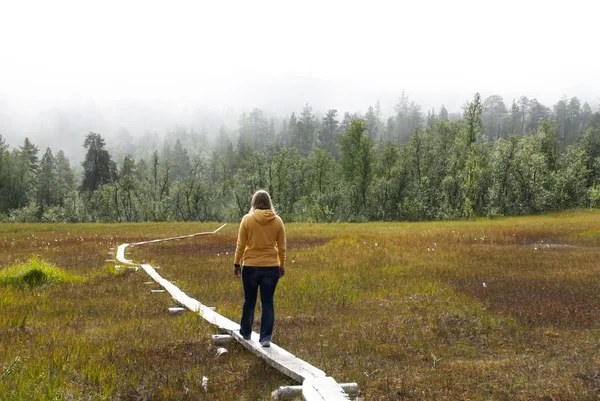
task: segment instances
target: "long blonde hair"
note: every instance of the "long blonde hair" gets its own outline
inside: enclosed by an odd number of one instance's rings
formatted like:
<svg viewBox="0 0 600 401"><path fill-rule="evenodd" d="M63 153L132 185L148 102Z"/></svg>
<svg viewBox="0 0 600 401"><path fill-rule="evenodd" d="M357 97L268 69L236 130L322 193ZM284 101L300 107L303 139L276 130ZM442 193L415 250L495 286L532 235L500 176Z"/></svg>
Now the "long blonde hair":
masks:
<svg viewBox="0 0 600 401"><path fill-rule="evenodd" d="M257 209L262 210L269 210L267 209L274 210L271 198L267 191L261 189L255 192L252 198L250 212Z"/></svg>

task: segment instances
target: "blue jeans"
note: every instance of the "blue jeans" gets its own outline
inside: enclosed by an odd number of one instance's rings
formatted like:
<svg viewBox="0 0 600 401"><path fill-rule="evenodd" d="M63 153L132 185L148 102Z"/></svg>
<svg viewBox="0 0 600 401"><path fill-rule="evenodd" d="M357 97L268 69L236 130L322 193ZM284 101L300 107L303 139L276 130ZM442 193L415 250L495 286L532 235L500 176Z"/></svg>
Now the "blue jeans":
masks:
<svg viewBox="0 0 600 401"><path fill-rule="evenodd" d="M274 324L274 304L273 297L280 275L278 267L258 267L244 266L242 269L242 282L244 293L244 300L240 325L240 335L247 338L251 335L258 290L260 286L262 312L260 330L260 341L271 341Z"/></svg>

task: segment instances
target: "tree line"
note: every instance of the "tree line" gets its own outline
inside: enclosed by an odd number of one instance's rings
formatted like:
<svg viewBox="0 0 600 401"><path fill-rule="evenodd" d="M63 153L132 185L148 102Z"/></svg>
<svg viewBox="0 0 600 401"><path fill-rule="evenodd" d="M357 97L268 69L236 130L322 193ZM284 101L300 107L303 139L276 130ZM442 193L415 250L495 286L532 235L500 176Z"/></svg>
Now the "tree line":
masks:
<svg viewBox="0 0 600 401"><path fill-rule="evenodd" d="M224 125L212 143L202 134L180 128L164 140L160 151L149 141L137 148L127 147L128 154L113 159L101 134L90 132L84 138L85 157L79 179L62 149L55 153L48 147L40 158L38 147L27 138L21 146L10 150L0 134L0 221L49 222L225 221L238 220L247 211L251 194L260 187L269 191L279 214L288 221L302 221L437 220L469 218L475 216L521 215L556 210L600 206L600 114L575 97L560 99L551 109L524 95L507 108L501 96L490 96L483 100L478 93L463 108L463 114L451 114L443 107L425 112L403 92L392 116L384 119L379 102L364 113L344 113L341 117L334 108L323 114L317 113L307 104L299 115L279 120L268 118L260 108L241 115L236 129L230 132Z"/></svg>

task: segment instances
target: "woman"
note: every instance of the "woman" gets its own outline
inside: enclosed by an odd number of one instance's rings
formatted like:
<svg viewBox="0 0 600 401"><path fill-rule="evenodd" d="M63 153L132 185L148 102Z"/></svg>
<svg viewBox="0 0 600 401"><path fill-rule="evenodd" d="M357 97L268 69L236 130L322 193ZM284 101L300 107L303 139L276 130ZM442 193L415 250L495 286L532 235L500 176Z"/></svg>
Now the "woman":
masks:
<svg viewBox="0 0 600 401"><path fill-rule="evenodd" d="M259 342L264 347L269 347L271 342L274 323L274 306L273 297L279 278L285 275L286 240L283 220L275 214L270 196L265 190L259 190L252 197L250 212L244 216L240 224L234 261L234 275L242 278L244 294L244 299L240 329L240 334L246 340L250 340L251 336L258 290L260 288L262 311Z"/></svg>

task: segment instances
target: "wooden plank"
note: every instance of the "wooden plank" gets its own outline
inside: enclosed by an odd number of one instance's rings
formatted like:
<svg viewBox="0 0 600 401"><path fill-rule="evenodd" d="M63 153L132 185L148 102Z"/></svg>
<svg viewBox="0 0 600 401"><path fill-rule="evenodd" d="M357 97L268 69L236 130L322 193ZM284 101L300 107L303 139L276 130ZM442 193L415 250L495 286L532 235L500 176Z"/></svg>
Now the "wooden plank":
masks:
<svg viewBox="0 0 600 401"><path fill-rule="evenodd" d="M221 345L229 343L235 340L228 334L215 334L217 335L212 335L212 339L215 344L217 345Z"/></svg>
<svg viewBox="0 0 600 401"><path fill-rule="evenodd" d="M339 384L331 377L318 377L320 378L309 379L305 380L302 385L302 392L303 400L308 401L338 401L349 400L347 395Z"/></svg>
<svg viewBox="0 0 600 401"><path fill-rule="evenodd" d="M141 245L151 243L162 242L174 240L178 240L198 236L207 235L211 235L216 233L221 230L221 229L227 225L227 223L226 223L221 226L215 230L211 232L205 232L197 233L186 235L174 237L159 239L152 240L148 241L145 241L129 244L133 246L136 245Z"/></svg>
<svg viewBox="0 0 600 401"><path fill-rule="evenodd" d="M130 245L126 243L125 243L118 246L116 258L119 262L126 264L133 265L134 263L130 260L126 259L124 254L125 252L126 247Z"/></svg>
<svg viewBox="0 0 600 401"><path fill-rule="evenodd" d="M271 393L271 398L278 400L282 400L291 399L302 393L303 389L303 385L296 385L294 386L281 386L276 390ZM357 383L341 383L339 384L347 395L352 399L357 398L359 389Z"/></svg>
<svg viewBox="0 0 600 401"><path fill-rule="evenodd" d="M124 253L126 248L129 246L141 245L149 243L161 242L165 241L182 239L196 236L207 235L211 235L216 233L228 224L226 223L221 226L215 230L211 232L204 232L181 236L147 241L138 242L129 244L130 243L125 243L118 246L117 251L116 259L122 263L131 264L135 264L130 260L126 259Z"/></svg>

